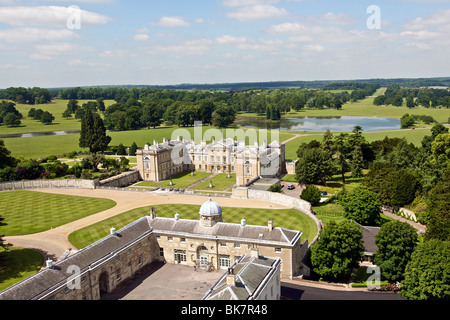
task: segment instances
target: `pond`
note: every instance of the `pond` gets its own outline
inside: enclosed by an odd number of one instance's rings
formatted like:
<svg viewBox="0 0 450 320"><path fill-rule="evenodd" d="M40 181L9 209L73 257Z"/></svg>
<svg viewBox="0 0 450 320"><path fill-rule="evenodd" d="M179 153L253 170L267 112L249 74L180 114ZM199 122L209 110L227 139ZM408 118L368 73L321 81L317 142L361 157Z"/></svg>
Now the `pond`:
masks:
<svg viewBox="0 0 450 320"><path fill-rule="evenodd" d="M359 126L363 128L364 131L373 131L396 130L401 128L400 119L385 118L379 117L362 117L348 116L326 117L311 117L289 118L284 118L279 121L272 121L258 117L238 116L235 122L236 126L261 129L278 129L282 131L301 131L324 132L328 129L333 132L351 132L355 126Z"/></svg>
<svg viewBox="0 0 450 320"><path fill-rule="evenodd" d="M48 132L40 132L32 133L12 134L6 134L0 135L0 139L13 138L29 138L33 137L50 136L59 136L63 135L76 134L81 132L79 131L52 131Z"/></svg>

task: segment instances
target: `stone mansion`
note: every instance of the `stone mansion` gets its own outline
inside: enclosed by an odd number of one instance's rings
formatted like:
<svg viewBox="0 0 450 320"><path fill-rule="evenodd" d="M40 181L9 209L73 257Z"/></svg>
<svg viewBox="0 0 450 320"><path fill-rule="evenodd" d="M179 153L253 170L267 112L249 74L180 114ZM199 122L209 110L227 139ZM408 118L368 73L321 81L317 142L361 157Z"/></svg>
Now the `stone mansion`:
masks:
<svg viewBox="0 0 450 320"><path fill-rule="evenodd" d="M236 186L243 186L248 184L259 177L277 177L286 172L285 145L275 141L269 144L265 142L259 146L257 142L253 145L247 145L230 138L219 141L214 140L208 145L206 141L196 144L194 140L189 141L179 138L175 140L165 140L161 143L154 141L153 145L147 145L142 149L137 150L136 154L138 167L141 177L145 181L160 181L167 180L181 173L197 171L202 172L236 174Z"/></svg>
<svg viewBox="0 0 450 320"><path fill-rule="evenodd" d="M254 299L267 297L280 298L278 293L270 294L259 290L255 279L265 284L270 283L279 284L279 278L291 279L294 275L302 272L302 261L308 249L308 241L301 242L302 232L276 227L271 219L266 226L247 225L244 218L239 225L223 222L222 209L218 203L209 198L200 208L198 220L186 220L180 218L180 214L176 213L173 218L158 217L153 208L149 214L117 231L111 227L110 235L83 249L56 262L47 261L47 268L0 293L0 300L101 300L101 294L114 292L120 285L133 278L154 262L161 262L181 264L199 268L208 268L212 267L216 270L230 270L234 265L237 273L243 262L251 264L244 270L259 270L259 277L255 278L254 272L240 274L240 278L232 281L239 284L244 279L254 287L254 293L239 291L219 282L210 290L208 298L221 297L225 299L232 297L243 299Z"/></svg>

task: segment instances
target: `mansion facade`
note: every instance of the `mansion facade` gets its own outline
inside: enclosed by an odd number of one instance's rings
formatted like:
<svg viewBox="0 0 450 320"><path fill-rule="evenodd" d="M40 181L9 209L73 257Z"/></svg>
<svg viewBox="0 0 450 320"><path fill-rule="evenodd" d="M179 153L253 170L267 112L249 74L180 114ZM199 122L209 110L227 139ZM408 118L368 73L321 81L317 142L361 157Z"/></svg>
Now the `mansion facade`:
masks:
<svg viewBox="0 0 450 320"><path fill-rule="evenodd" d="M247 145L230 138L208 144L204 141L197 145L194 140L189 141L179 138L175 140L165 140L161 143L154 141L153 145L147 145L136 152L138 168L143 180L157 182L169 179L184 172L191 172L195 171L215 173L236 174L236 186L244 186L259 177L277 177L286 172L285 153L285 145L275 141L269 144L265 142L261 145Z"/></svg>

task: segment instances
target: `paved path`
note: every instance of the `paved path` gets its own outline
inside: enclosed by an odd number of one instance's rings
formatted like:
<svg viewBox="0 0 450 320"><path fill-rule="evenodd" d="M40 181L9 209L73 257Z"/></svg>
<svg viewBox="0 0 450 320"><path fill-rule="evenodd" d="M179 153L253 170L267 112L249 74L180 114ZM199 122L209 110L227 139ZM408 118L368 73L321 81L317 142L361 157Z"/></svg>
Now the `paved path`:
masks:
<svg viewBox="0 0 450 320"><path fill-rule="evenodd" d="M426 231L426 226L415 222L405 218L392 213L388 211L383 210L383 214L391 218L399 221L408 223L416 229L417 229L419 233L425 233Z"/></svg>
<svg viewBox="0 0 450 320"><path fill-rule="evenodd" d="M81 189L40 189L35 191L49 193L80 196L111 199L115 201L117 205L110 209L44 232L29 235L4 237L5 243L10 243L17 247L34 249L53 259L58 259L68 249L75 249L68 239L69 234L75 231L98 222L128 211L134 209L147 206L165 204L182 204L201 205L208 199L204 196L172 194L159 194L131 191L121 191L98 189L93 190ZM222 207L259 208L286 209L285 206L260 201L244 199L222 198L216 200Z"/></svg>

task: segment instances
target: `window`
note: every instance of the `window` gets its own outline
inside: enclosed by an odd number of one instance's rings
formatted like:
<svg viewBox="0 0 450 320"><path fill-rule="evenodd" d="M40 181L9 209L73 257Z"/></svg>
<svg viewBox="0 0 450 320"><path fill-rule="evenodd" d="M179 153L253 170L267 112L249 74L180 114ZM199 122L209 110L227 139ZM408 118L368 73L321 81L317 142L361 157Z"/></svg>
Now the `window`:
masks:
<svg viewBox="0 0 450 320"><path fill-rule="evenodd" d="M116 278L118 281L121 280L121 271L119 268L116 272Z"/></svg>
<svg viewBox="0 0 450 320"><path fill-rule="evenodd" d="M141 243L140 241L137 245L138 250L140 247L141 249Z"/></svg>
<svg viewBox="0 0 450 320"><path fill-rule="evenodd" d="M229 268L231 264L230 263L230 256L228 255L220 255L219 258L219 264L220 268L225 269L225 268Z"/></svg>
<svg viewBox="0 0 450 320"><path fill-rule="evenodd" d="M226 247L226 243L220 243L221 248L222 247Z"/></svg>
<svg viewBox="0 0 450 320"><path fill-rule="evenodd" d="M275 248L275 253L281 253L281 248Z"/></svg>
<svg viewBox="0 0 450 320"><path fill-rule="evenodd" d="M173 241L173 237L168 237L168 241Z"/></svg>
<svg viewBox="0 0 450 320"><path fill-rule="evenodd" d="M240 248L240 244L239 243L235 243L234 246L234 248Z"/></svg>
<svg viewBox="0 0 450 320"><path fill-rule="evenodd" d="M174 252L174 257L175 263L179 263L186 262L186 251L184 250L179 250L175 249Z"/></svg>
<svg viewBox="0 0 450 320"><path fill-rule="evenodd" d="M182 243L186 243L186 238L180 238L180 242Z"/></svg>
<svg viewBox="0 0 450 320"><path fill-rule="evenodd" d="M156 236L156 240L159 241L160 240L160 236ZM149 239L150 241L150 238Z"/></svg>
<svg viewBox="0 0 450 320"><path fill-rule="evenodd" d="M142 256L141 254L138 258L138 264L141 265L142 263Z"/></svg>
<svg viewBox="0 0 450 320"><path fill-rule="evenodd" d="M164 257L164 249L162 248L160 248L160 256L163 257Z"/></svg>

